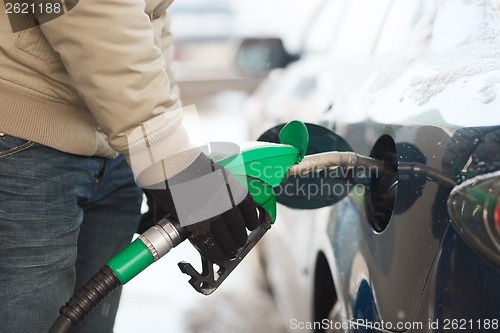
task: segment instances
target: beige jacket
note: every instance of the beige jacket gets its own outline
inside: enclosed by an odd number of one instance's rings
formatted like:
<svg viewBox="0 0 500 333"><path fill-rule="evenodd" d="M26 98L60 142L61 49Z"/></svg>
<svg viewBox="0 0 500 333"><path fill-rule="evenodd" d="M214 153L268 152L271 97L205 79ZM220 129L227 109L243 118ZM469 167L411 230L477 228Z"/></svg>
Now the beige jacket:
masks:
<svg viewBox="0 0 500 333"><path fill-rule="evenodd" d="M62 151L79 155L113 157L119 152L129 154L129 147L144 148L144 143L155 142L158 150L171 152L185 149L188 145L185 132L179 125L183 116L170 64L173 54L173 43L169 28L169 17L164 10L173 0L81 0L73 8L59 17L35 27L16 33L12 32L3 2L0 7L0 132L40 143ZM142 127L144 123L154 124L147 138L135 135L132 141L129 133ZM26 25L35 23L35 18L32 14ZM39 15L38 20L43 22L45 18ZM138 167L143 170L147 165ZM46 0L34 0L38 3ZM144 162L151 164L155 161Z"/></svg>

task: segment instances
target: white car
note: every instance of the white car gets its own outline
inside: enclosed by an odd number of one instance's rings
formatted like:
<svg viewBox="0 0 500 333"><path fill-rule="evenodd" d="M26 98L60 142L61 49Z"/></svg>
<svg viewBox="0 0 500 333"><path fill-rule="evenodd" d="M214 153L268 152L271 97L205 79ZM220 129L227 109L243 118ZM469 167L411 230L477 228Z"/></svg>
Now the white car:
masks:
<svg viewBox="0 0 500 333"><path fill-rule="evenodd" d="M364 181L364 191L352 191L337 203L313 210L291 208L279 205L277 222L263 239L262 254L269 283L283 319L290 332L375 332L379 331L440 332L498 332L500 315L500 213L492 214L496 206L478 205L476 211L483 212L478 222L470 217L462 224L448 214L447 202L451 187L443 183L441 179L450 179L457 183L481 174L489 174L500 168L500 0L326 0L311 25L299 57L289 56L278 39L244 40L237 56L237 63L244 72L260 72L274 65L290 62L285 69L275 69L248 102L247 109L253 138L277 124L296 119L324 126L340 135L354 152L383 160L398 172L394 175L381 174ZM498 199L500 178L497 173L492 176L497 187L488 193ZM324 139L322 150L335 150L337 144ZM315 139L317 147L322 146L321 137Z"/></svg>

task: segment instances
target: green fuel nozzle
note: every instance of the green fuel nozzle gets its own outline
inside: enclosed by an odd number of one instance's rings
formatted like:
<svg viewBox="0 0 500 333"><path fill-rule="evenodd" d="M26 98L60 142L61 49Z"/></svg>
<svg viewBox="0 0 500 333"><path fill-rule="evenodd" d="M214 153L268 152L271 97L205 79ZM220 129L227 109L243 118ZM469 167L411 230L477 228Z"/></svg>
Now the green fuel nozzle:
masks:
<svg viewBox="0 0 500 333"><path fill-rule="evenodd" d="M247 148L242 150L240 154L223 159L216 162L224 167L236 177L249 191L257 205L263 208L269 216L271 223L274 223L276 218L276 198L272 188L279 186L288 175L288 171L294 164L298 164L304 157L307 149L309 138L309 134L307 128L304 123L297 121L292 121L285 125L279 133L280 144L261 142L255 142Z"/></svg>
<svg viewBox="0 0 500 333"><path fill-rule="evenodd" d="M279 134L281 144L258 142L249 145L238 154L216 161L247 187L257 205L261 207L261 216L269 219L273 224L276 217L276 199L272 189L280 184L287 175L291 166L298 163L303 159L307 148L309 137L307 129L304 123L297 121L292 121L282 128ZM170 250L188 237L185 230L177 224L167 219L163 219L144 233L135 241L107 262L107 266L110 267L119 280L121 284L125 284L149 265L163 256Z"/></svg>
<svg viewBox="0 0 500 333"><path fill-rule="evenodd" d="M309 136L307 128L303 122L293 121L282 128L279 134L281 144L258 142L249 145L238 154L215 161L227 170L246 187L259 208L260 226L249 234L247 243L234 258L218 264L219 270L214 272L214 264L201 253L202 265L202 273L197 272L190 263L182 262L178 265L182 272L191 276L190 283L198 292L207 295L212 293L219 286L270 228L276 217L276 198L273 191L286 177L291 166L300 162L304 157L308 144ZM86 283L60 310L60 315L50 329L49 333L71 332L73 328L81 324L87 315L110 293L119 286L127 283L154 262L158 260L176 246L188 238L187 231L176 222L170 220L166 217L142 234L134 241L108 261L105 266Z"/></svg>

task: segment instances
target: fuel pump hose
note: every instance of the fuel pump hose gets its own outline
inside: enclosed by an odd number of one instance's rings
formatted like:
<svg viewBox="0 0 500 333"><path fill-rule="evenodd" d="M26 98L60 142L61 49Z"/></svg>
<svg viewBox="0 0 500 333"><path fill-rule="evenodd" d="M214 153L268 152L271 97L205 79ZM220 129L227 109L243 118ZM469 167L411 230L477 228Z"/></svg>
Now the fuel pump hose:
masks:
<svg viewBox="0 0 500 333"><path fill-rule="evenodd" d="M49 330L49 333L65 333L70 332L76 327L80 325L86 317L105 298L118 287L125 284L154 262L162 257L175 247L185 240L188 236L187 232L175 222L171 221L167 218L164 218L155 225L143 233L134 241L120 252L110 259L102 269L96 274L76 293L71 298L65 305L61 307L59 316Z"/></svg>

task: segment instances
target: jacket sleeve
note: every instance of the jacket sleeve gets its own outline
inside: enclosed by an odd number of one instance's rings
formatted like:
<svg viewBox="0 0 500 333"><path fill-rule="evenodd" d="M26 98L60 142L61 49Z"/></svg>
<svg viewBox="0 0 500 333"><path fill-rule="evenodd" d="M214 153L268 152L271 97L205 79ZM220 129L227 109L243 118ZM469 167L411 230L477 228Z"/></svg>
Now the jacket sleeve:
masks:
<svg viewBox="0 0 500 333"><path fill-rule="evenodd" d="M175 51L174 38L170 30L170 13L166 12L162 20L162 27L160 41L163 55L165 59L166 69L168 77L169 75L171 85L170 86L172 92L178 96L180 96L180 92L179 88L174 71L173 67Z"/></svg>
<svg viewBox="0 0 500 333"><path fill-rule="evenodd" d="M51 45L58 53L72 81L102 130L108 137L109 144L116 150L127 155L134 155L137 161L131 162L132 156L127 156L134 170L136 177L150 167L159 163L165 158L189 149L189 137L182 125L182 111L176 87L170 75L170 59L172 52L172 41L168 26L168 15L163 15L163 33L159 36L155 36L153 24L161 24L151 20L145 13L145 0L81 0L71 10L59 17L41 24L40 28ZM164 176L173 175L186 167L193 158L176 159L175 165L168 165L166 170L161 170ZM39 17L40 23L45 21L43 17ZM155 182L152 178L147 182Z"/></svg>

